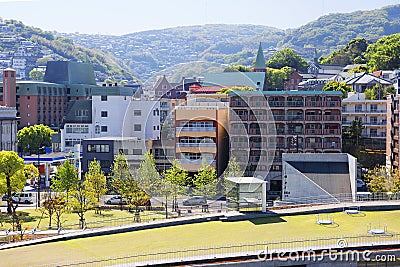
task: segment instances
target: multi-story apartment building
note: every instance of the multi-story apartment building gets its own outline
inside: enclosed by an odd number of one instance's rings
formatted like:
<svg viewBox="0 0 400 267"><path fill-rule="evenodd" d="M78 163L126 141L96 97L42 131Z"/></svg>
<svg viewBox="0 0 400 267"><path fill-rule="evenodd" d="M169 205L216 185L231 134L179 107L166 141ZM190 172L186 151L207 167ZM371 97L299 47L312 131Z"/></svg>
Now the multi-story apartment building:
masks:
<svg viewBox="0 0 400 267"><path fill-rule="evenodd" d="M16 114L17 112L15 108L11 107L0 106L0 150L13 151L17 151L17 118Z"/></svg>
<svg viewBox="0 0 400 267"><path fill-rule="evenodd" d="M130 89L121 87L102 87L101 90L93 91L91 100L75 100L71 102L61 130L62 151L72 151L75 144L81 143L82 139L101 137L135 137L140 140L157 139L160 137L160 103L156 101L141 99L136 99L132 97Z"/></svg>
<svg viewBox="0 0 400 267"><path fill-rule="evenodd" d="M187 102L183 105L175 107L175 150L176 156L183 168L190 172L197 172L202 166L204 161L216 168L217 175L221 175L226 166L228 158L228 137L227 133L228 127L228 95L206 94L189 94L187 97Z"/></svg>
<svg viewBox="0 0 400 267"><path fill-rule="evenodd" d="M371 138L386 139L387 106L387 99L375 100L371 100L365 99L365 93L349 93L348 97L342 101L342 126L349 126L353 120L361 118L363 123L364 127L362 134L363 137Z"/></svg>
<svg viewBox="0 0 400 267"><path fill-rule="evenodd" d="M399 118L400 110L400 95L390 95L387 99L387 118L386 149L386 166L389 168L399 168L399 155L400 147L399 138L400 126L399 128L400 122L400 116Z"/></svg>
<svg viewBox="0 0 400 267"><path fill-rule="evenodd" d="M282 165L281 161L282 153L318 153L341 152L342 141L341 128L342 123L341 106L341 92L331 91L266 91L262 92L240 92L230 93L229 135L230 141L230 156L235 156L244 170L244 176L259 176L268 181L268 188L270 192L270 196L279 195L282 188Z"/></svg>

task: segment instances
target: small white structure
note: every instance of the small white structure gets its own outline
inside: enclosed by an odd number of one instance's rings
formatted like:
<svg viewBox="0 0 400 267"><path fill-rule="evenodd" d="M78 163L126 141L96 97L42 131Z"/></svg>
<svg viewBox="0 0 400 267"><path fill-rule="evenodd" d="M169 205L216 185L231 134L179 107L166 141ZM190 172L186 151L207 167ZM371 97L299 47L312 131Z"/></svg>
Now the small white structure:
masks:
<svg viewBox="0 0 400 267"><path fill-rule="evenodd" d="M332 214L328 214L324 213L326 214L317 214L316 217L316 223L320 225L330 225L334 224L334 215Z"/></svg>
<svg viewBox="0 0 400 267"><path fill-rule="evenodd" d="M244 203L261 204L262 208L262 212L266 213L266 203L267 195L266 191L267 187L267 181L258 178L252 177L228 177L227 180L233 182L239 186L239 192L238 190L239 196L239 204Z"/></svg>

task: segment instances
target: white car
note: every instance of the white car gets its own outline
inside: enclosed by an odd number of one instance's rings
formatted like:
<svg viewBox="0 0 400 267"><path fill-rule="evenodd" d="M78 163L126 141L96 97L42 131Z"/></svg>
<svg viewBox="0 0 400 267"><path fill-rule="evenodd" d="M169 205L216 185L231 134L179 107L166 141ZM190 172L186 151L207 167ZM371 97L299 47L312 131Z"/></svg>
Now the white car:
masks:
<svg viewBox="0 0 400 267"><path fill-rule="evenodd" d="M17 193L13 195L12 196L12 201L15 203L22 203L29 204L33 203L33 198L32 193Z"/></svg>
<svg viewBox="0 0 400 267"><path fill-rule="evenodd" d="M121 197L123 196L114 196L110 198L109 197L106 201L105 199L105 204L110 205L126 205L127 203L127 201L123 198Z"/></svg>
<svg viewBox="0 0 400 267"><path fill-rule="evenodd" d="M205 197L201 196L194 196L184 200L183 203L184 206L191 206L206 205L207 203L207 199Z"/></svg>

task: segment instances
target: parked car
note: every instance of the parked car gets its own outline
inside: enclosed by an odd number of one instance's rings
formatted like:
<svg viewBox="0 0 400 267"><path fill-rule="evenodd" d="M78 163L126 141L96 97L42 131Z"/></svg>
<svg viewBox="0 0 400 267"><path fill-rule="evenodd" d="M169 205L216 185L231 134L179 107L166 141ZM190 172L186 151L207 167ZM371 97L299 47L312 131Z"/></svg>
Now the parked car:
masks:
<svg viewBox="0 0 400 267"><path fill-rule="evenodd" d="M127 201L121 196L114 196L105 200L105 204L110 205L126 205L127 203Z"/></svg>
<svg viewBox="0 0 400 267"><path fill-rule="evenodd" d="M15 203L24 203L28 204L33 203L33 197L32 193L17 193L12 195L12 201Z"/></svg>
<svg viewBox="0 0 400 267"><path fill-rule="evenodd" d="M183 203L184 206L191 206L206 205L207 203L207 199L205 197L201 196L193 196L184 200Z"/></svg>

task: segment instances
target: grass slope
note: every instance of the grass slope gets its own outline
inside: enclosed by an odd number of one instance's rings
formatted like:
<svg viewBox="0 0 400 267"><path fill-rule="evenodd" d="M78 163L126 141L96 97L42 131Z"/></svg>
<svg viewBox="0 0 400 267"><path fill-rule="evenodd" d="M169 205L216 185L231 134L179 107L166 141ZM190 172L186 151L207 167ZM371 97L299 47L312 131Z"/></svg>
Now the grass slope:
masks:
<svg viewBox="0 0 400 267"><path fill-rule="evenodd" d="M151 253L176 249L184 249L196 247L206 247L242 243L251 243L286 239L296 239L342 235L367 234L367 224L371 222L382 222L387 223L389 232L400 232L400 211L381 211L377 212L366 212L361 216L352 216L341 213L335 213L335 222L339 225L335 227L328 227L320 226L315 223L316 215L308 215L272 217L234 222L210 222L160 228L127 233L72 240L0 251L3 266L18 266L35 265L58 262L71 262L95 258L114 257L124 255L131 255L139 253Z"/></svg>

